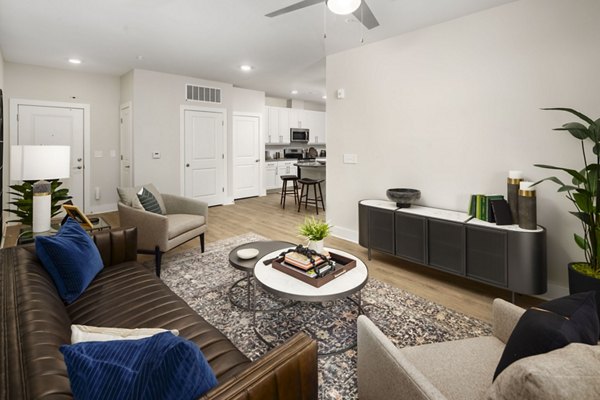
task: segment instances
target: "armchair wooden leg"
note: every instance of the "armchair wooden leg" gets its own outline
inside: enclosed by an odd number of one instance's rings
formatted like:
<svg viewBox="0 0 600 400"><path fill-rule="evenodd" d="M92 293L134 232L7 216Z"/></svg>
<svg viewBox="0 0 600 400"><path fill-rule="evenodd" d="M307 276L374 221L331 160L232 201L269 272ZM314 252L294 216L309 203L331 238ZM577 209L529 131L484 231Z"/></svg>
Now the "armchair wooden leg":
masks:
<svg viewBox="0 0 600 400"><path fill-rule="evenodd" d="M161 269L161 263L163 251L162 253L157 245L155 248L155 263L156 273L157 277L160 277Z"/></svg>
<svg viewBox="0 0 600 400"><path fill-rule="evenodd" d="M204 253L205 249L205 234L203 233L199 235L200 239L201 253Z"/></svg>

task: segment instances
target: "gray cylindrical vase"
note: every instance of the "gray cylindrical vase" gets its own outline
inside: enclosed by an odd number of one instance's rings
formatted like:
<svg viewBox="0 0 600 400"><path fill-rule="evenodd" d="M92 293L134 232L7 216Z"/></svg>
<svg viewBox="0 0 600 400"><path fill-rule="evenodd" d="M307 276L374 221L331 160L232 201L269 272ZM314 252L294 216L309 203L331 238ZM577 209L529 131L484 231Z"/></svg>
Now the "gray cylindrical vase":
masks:
<svg viewBox="0 0 600 400"><path fill-rule="evenodd" d="M537 219L536 190L519 190L518 203L519 227L523 229L532 230L537 230Z"/></svg>
<svg viewBox="0 0 600 400"><path fill-rule="evenodd" d="M512 224L519 224L519 209L518 205L519 201L519 194L518 196L520 181L521 183L522 179L507 178L507 198L512 218Z"/></svg>

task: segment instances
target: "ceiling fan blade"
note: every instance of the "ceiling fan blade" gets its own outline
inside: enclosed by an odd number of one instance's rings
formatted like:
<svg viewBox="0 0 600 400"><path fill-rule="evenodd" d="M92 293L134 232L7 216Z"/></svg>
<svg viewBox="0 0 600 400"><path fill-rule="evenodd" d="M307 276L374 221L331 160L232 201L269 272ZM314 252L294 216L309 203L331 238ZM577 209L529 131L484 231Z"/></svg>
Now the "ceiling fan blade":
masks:
<svg viewBox="0 0 600 400"><path fill-rule="evenodd" d="M380 25L372 12L367 3L363 0L361 4L357 10L353 14L368 30L372 29Z"/></svg>
<svg viewBox="0 0 600 400"><path fill-rule="evenodd" d="M304 0L299 2L298 2L289 6L275 11L265 15L267 17L274 17L291 12L307 7L324 2L324 0Z"/></svg>

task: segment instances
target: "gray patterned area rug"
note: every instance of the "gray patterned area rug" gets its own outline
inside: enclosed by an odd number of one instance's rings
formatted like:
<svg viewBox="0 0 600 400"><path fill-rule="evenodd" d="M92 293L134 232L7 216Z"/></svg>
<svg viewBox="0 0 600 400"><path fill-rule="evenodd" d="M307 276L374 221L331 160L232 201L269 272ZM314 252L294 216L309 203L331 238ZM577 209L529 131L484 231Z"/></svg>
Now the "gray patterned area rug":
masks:
<svg viewBox="0 0 600 400"><path fill-rule="evenodd" d="M246 304L246 289L243 282L229 293L232 284L246 275L229 265L228 258L230 250L241 244L267 239L256 234L251 233L209 244L203 255L199 249L164 255L161 277L166 284L204 318L220 330L244 353L254 361L270 349L256 334L253 324L253 313L233 304ZM319 339L319 353L334 353L319 358L319 399L357 399L356 366L356 347L344 350L356 342L356 319L358 312L357 304L350 300L339 301L332 304L306 303L287 303L257 289L257 302L259 310L274 309L279 311L257 312L256 329L271 345L280 344L301 329ZM446 341L492 334L490 326L481 321L453 311L370 277L362 292L363 310L398 347Z"/></svg>

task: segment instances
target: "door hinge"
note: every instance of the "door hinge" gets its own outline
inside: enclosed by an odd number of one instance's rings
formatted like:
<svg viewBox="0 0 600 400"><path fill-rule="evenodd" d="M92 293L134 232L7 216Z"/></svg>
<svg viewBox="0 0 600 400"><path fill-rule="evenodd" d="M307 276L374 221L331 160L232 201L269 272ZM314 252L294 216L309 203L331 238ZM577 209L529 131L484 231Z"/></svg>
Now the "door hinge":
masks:
<svg viewBox="0 0 600 400"><path fill-rule="evenodd" d="M223 127L224 125L224 121L221 121L222 125Z"/></svg>
<svg viewBox="0 0 600 400"><path fill-rule="evenodd" d="M17 114L16 117L17 121L19 121L19 114Z"/></svg>
<svg viewBox="0 0 600 400"><path fill-rule="evenodd" d="M224 186L222 189L222 192L224 192Z"/></svg>
<svg viewBox="0 0 600 400"><path fill-rule="evenodd" d="M121 125L123 122L123 118L121 118L120 121Z"/></svg>
<svg viewBox="0 0 600 400"><path fill-rule="evenodd" d="M222 154L222 159L224 159L224 154Z"/></svg>

